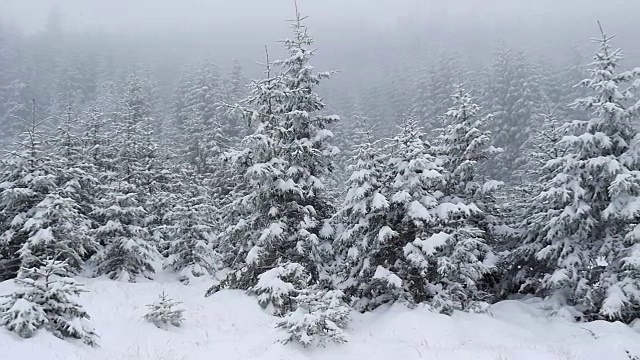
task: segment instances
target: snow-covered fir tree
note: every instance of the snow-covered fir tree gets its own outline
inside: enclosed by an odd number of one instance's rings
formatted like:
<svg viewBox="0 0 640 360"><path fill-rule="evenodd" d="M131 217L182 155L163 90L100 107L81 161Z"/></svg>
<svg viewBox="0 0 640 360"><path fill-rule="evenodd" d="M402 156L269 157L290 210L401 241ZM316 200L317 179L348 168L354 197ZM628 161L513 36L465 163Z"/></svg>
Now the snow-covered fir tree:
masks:
<svg viewBox="0 0 640 360"><path fill-rule="evenodd" d="M29 237L29 231L24 229L25 224L35 213L35 208L49 194L55 192L56 186L55 170L52 165L50 155L45 147L45 137L36 118L34 102L31 122L17 150L3 160L2 168L3 172L0 184L0 213L2 217L0 241L0 278L4 280L14 277L17 273L21 266L19 251L24 245Z"/></svg>
<svg viewBox="0 0 640 360"><path fill-rule="evenodd" d="M310 276L305 267L298 263L288 263L288 264L272 268L258 275L257 283L249 291L250 293L257 296L258 302L261 306L272 314L278 316L283 316L297 309L294 297L309 287Z"/></svg>
<svg viewBox="0 0 640 360"><path fill-rule="evenodd" d="M560 305L574 305L577 310L588 316L597 316L628 321L637 316L640 306L640 287L637 280L639 252L636 224L638 219L637 198L640 191L640 165L638 147L638 133L633 121L637 121L639 104L634 92L640 70L618 72L619 63L622 58L622 51L612 48L611 38L602 31L602 38L598 40L599 48L590 69L591 77L580 83L591 91L591 95L577 100L573 105L592 111L591 119L570 122L561 128L568 134L562 141L562 146L566 146L566 152L547 162L545 169L549 174L544 188L531 204L529 215L524 224L525 233L523 245L517 249L515 258L518 264L515 281L522 284L521 290L551 297Z"/></svg>
<svg viewBox="0 0 640 360"><path fill-rule="evenodd" d="M116 125L115 134L118 148L116 169L123 180L129 182L142 190L149 187L153 180L154 161L156 145L152 136L152 125L153 121L150 94L145 80L133 72L128 78L127 86L122 105L120 124Z"/></svg>
<svg viewBox="0 0 640 360"><path fill-rule="evenodd" d="M173 147L178 146L177 157L186 164L188 169L198 181L213 191L217 197L225 197L232 187L230 169L223 163L223 153L229 149L230 145L236 143L236 130L231 129L236 120L226 116L221 108L226 96L225 88L216 65L208 59L202 59L191 68L187 69L181 78L178 89L174 95L174 105L176 129L179 134L174 137Z"/></svg>
<svg viewBox="0 0 640 360"><path fill-rule="evenodd" d="M232 64L231 70L227 76L226 95L233 104L240 101L246 97L247 84L249 83L244 74L244 68L239 60L234 60Z"/></svg>
<svg viewBox="0 0 640 360"><path fill-rule="evenodd" d="M287 225L290 231L295 229L289 241L295 242L296 251L304 256L314 264L308 269L313 278L317 281L322 274L321 265L326 260L325 256L330 251L328 221L334 211L332 200L324 183L334 168L333 159L340 151L330 143L333 135L327 126L338 121L338 116L320 114L325 105L315 89L323 79L328 79L330 72L315 73L313 66L309 63L314 54L313 45L314 41L308 34L304 19L300 14L296 12L296 19L292 21L293 38L284 40L283 44L290 58L275 63L283 69L282 75L285 89L282 105L282 114L279 125L285 129L282 145L282 156L286 163L284 175L276 184L285 194L288 204L284 208L276 209L275 215L290 213L293 221Z"/></svg>
<svg viewBox="0 0 640 360"><path fill-rule="evenodd" d="M197 174L209 176L216 173L217 159L223 151L224 135L228 135L222 124L223 116L219 108L223 100L221 80L217 67L210 60L201 60L196 66L194 72L190 74L181 99L180 120L181 125L180 129L183 137L181 142L185 145L184 154L186 162L192 165Z"/></svg>
<svg viewBox="0 0 640 360"><path fill-rule="evenodd" d="M87 234L89 224L85 213L79 203L83 199L77 196L80 182L77 176L71 176L82 172L74 167L68 167L63 156L51 151L40 128L41 123L37 122L34 108L33 119L17 150L11 153L4 163L4 172L0 189L0 211L3 215L2 234L0 238L0 247L2 254L3 278L9 278L15 275L20 267L31 267L49 258L68 261L69 266L76 272L80 270L85 260L96 248L95 243Z"/></svg>
<svg viewBox="0 0 640 360"><path fill-rule="evenodd" d="M230 71L226 78L225 91L223 95L227 103L232 104L238 103L247 96L249 80L244 76L244 68L238 60L234 60ZM241 139L249 133L250 129L247 123L242 121L234 116L228 116L231 114L222 115L225 130L225 135L233 139Z"/></svg>
<svg viewBox="0 0 640 360"><path fill-rule="evenodd" d="M475 103L469 93L460 86L453 98L454 105L445 113L444 120L446 126L440 138L438 151L443 161L443 173L445 181L438 207L439 224L435 227L441 232L443 243L435 246L433 255L437 256L437 270L447 297L440 299L439 307L448 312L452 309L466 309L476 301L486 296L479 285L484 275L488 273L495 264L491 249L493 228L496 224L495 201L493 193L500 184L496 181L483 179L478 172L478 166L502 151L491 146L490 132L484 130L487 118L479 118L480 107Z"/></svg>
<svg viewBox="0 0 640 360"><path fill-rule="evenodd" d="M0 64L4 64L0 69L0 129L2 129L2 135L0 135L0 146L6 146L15 141L17 136L22 133L21 122L17 119L26 119L29 115L29 98L24 96L28 93L27 86L24 81L24 74L20 66L22 58L19 55L17 39L19 35L17 31L8 26L3 21L0 25Z"/></svg>
<svg viewBox="0 0 640 360"><path fill-rule="evenodd" d="M429 129L438 129L442 127L442 122L441 117L452 104L451 94L455 91L455 84L460 82L464 72L460 57L456 54L441 50L433 59L420 66L420 70L416 77L416 83L412 86L415 88L413 97L411 103L411 114L424 126Z"/></svg>
<svg viewBox="0 0 640 360"><path fill-rule="evenodd" d="M162 329L170 325L177 327L181 326L184 320L184 314L185 310L177 307L182 303L170 299L163 291L159 296L159 301L152 304L148 305L149 311L144 317L145 320L152 323L157 327Z"/></svg>
<svg viewBox="0 0 640 360"><path fill-rule="evenodd" d="M348 170L352 173L346 184L347 189L345 199L336 217L337 221L342 224L343 229L338 233L334 244L334 251L340 286L349 296L354 296L360 283L359 279L363 276L369 266L369 257L370 249L379 247L381 231L386 228L387 214L390 206L388 196L390 184L387 168L388 156L381 141L373 141L369 130L366 142L355 147L355 153Z"/></svg>
<svg viewBox="0 0 640 360"><path fill-rule="evenodd" d="M522 166L517 172L520 182L532 186L541 186L540 179L544 177L548 169L545 166L549 160L555 159L560 157L564 154L565 149L561 142L564 130L558 116L558 106L547 106L545 110L538 115L542 118L542 123L530 140L521 162Z"/></svg>
<svg viewBox="0 0 640 360"><path fill-rule="evenodd" d="M538 107L542 102L539 85L536 81L535 68L526 56L520 52L515 54L503 42L495 53L495 58L490 72L489 78L485 80L487 86L484 91L484 104L494 115L488 125L493 134L493 141L495 146L503 148L505 151L488 163L484 170L496 179L504 181L511 180L512 173L518 168L518 161L521 157L530 136L536 125L536 116L539 112Z"/></svg>
<svg viewBox="0 0 640 360"><path fill-rule="evenodd" d="M89 233L89 220L82 213L80 207L72 198L56 193L49 194L31 210L28 218L24 223L21 231L27 233L27 238L18 252L20 256L21 266L26 267L32 267L49 258L59 260L66 260L71 271L78 273L89 255L96 251L98 245L91 237Z"/></svg>
<svg viewBox="0 0 640 360"><path fill-rule="evenodd" d="M113 143L108 134L109 126L114 117L114 114L107 114L102 105L97 102L81 115L79 122L81 131L79 135L82 146L82 153L85 161L91 169L94 174L96 181L101 182L110 176L109 173L114 171L115 147L109 145Z"/></svg>
<svg viewBox="0 0 640 360"><path fill-rule="evenodd" d="M72 108L68 110L50 141L58 172L58 182L61 193L77 202L81 215L87 217L93 206L98 189L99 180L96 176L100 153L100 143L105 141L99 138L99 128L90 128L86 130L93 137L87 138L81 131L83 125L96 125L90 122L86 123L78 118ZM92 118L99 115L93 112L88 116Z"/></svg>
<svg viewBox="0 0 640 360"><path fill-rule="evenodd" d="M0 128L4 131L0 139L0 144L4 144L7 147L11 146L14 142L20 140L19 135L25 131L25 124L31 116L30 114L32 95L32 91L23 80L14 75L7 73L5 78L2 83L5 84L1 89L3 93L0 101L4 103L0 107L2 110L0 117Z"/></svg>
<svg viewBox="0 0 640 360"><path fill-rule="evenodd" d="M283 164L277 153L277 116L271 100L275 103L282 87L282 83L279 78L270 77L270 64L268 64L267 80L254 81L249 98L244 101L243 106L232 109L234 113L238 113L249 121L256 123L256 131L243 139L241 146L242 150L228 154L238 182L231 195L235 197L222 210L222 223L224 227L220 236L226 264L232 268L241 269L246 262L251 263L256 260L252 257L248 257L250 250L257 246L258 240L264 241L268 238L280 235L281 226L275 217L269 215L272 199L276 197L276 189L272 184L283 171ZM259 273L249 275L242 287L249 288L254 284ZM236 278L233 286L241 286ZM263 224L268 224L265 229Z"/></svg>
<svg viewBox="0 0 640 360"><path fill-rule="evenodd" d="M15 298L0 302L0 323L10 331L15 333L22 338L29 338L33 336L37 330L41 328L46 321L46 316L41 306L25 298Z"/></svg>
<svg viewBox="0 0 640 360"><path fill-rule="evenodd" d="M64 262L53 260L48 260L29 268L23 268L15 281L18 287L13 293L5 296L0 302L0 324L22 337L31 337L39 328L44 328L55 336L62 339L68 338L79 339L86 344L93 346L97 345L97 334L87 321L90 317L84 309L74 298L84 292L83 286L72 279L68 265Z"/></svg>
<svg viewBox="0 0 640 360"><path fill-rule="evenodd" d="M342 150L336 157L336 170L340 179L345 179L349 176L348 172L349 162L355 154L357 146L373 139L375 127L370 120L364 113L362 107L357 100L353 100L353 105L351 105L349 115L333 126L332 129L335 133L336 137L336 144Z"/></svg>
<svg viewBox="0 0 640 360"><path fill-rule="evenodd" d="M327 291L315 291L310 293L305 291L296 296L295 300L297 307L295 311L285 316L276 326L286 331L287 335L283 343L296 342L305 347L310 345L317 346L325 346L329 343L343 343L347 342L347 337L344 331L348 323L351 309L342 301L344 294L338 290L331 290Z"/></svg>
<svg viewBox="0 0 640 360"><path fill-rule="evenodd" d="M180 197L164 217L164 221L166 225L166 236L169 241L169 245L166 251L167 256L164 267L178 273L178 279L187 285L195 277L212 276L219 266L220 257L214 249L214 228L215 210L209 203L213 200L205 195L189 192Z"/></svg>
<svg viewBox="0 0 640 360"><path fill-rule="evenodd" d="M95 74L93 74L93 68L84 63L86 60L80 58L81 54L71 54L68 58L63 60L57 72L52 95L51 115L57 120L66 117L70 110L77 112L87 101L95 90Z"/></svg>
<svg viewBox="0 0 640 360"><path fill-rule="evenodd" d="M54 258L58 260L66 260L71 269L76 272L81 271L85 259L97 250L97 242L88 234L93 225L90 215L95 204L95 197L99 189L97 179L93 176L95 170L91 163L91 159L85 156L81 137L79 136L73 115L70 108L65 117L61 122L54 136L50 139L51 149L51 156L55 165L57 189L51 193L37 205L33 218L25 222L24 229L29 231L31 236L21 251L22 258L33 257L41 261L47 258Z"/></svg>
<svg viewBox="0 0 640 360"><path fill-rule="evenodd" d="M420 250L411 244L427 239L430 228L434 223L435 215L434 211L441 196L439 190L443 182L441 162L436 158L430 144L425 140L425 136L413 118L405 118L403 129L392 141L392 153L387 165L389 174L391 178L387 196L389 204L382 227L368 236L374 238L367 245L367 252L362 254L363 259L362 268L358 275L356 308L361 310L373 308L390 301L401 299L417 303L427 301L432 293L427 274L421 273L413 260L417 256L411 254ZM356 238L356 243L361 240Z"/></svg>
<svg viewBox="0 0 640 360"><path fill-rule="evenodd" d="M402 132L391 141L389 160L385 163L380 162L381 157L354 172L345 210L353 215L336 242L340 261L347 265L346 281L342 284L355 299L354 307L360 310L371 309L389 301L402 300L411 303L427 302L440 311L448 313L455 309L466 309L482 297L480 283L492 264L485 262L491 255L487 237L490 221L489 213L484 213L485 203L488 211L494 182L482 183L476 173L476 163L487 158L497 151L489 145L489 135L475 127L482 127L482 120L475 118L478 108L463 91L455 97L456 106L447 113L450 124L442 138L442 146L432 148L414 119L406 118ZM375 173L375 183L364 175Z"/></svg>
<svg viewBox="0 0 640 360"><path fill-rule="evenodd" d="M100 224L94 231L95 236L101 246L100 251L93 257L98 275L106 275L110 278L125 281L135 282L137 277L141 276L148 277L155 271L153 264L159 255L151 240L151 235L145 223L147 213L138 199L139 195L135 186L123 181L111 183L103 189L102 197L98 200L96 209L93 214Z"/></svg>
<svg viewBox="0 0 640 360"><path fill-rule="evenodd" d="M290 57L277 63L282 72L274 77L268 72L267 79L254 82L250 98L244 102L252 107L240 107L236 109L243 118L257 125L255 133L245 138L243 143L245 149L234 154L234 164L245 173L238 197L230 206L225 222L227 226L221 237L224 245L230 248L230 263L237 271L227 279L226 283L232 287L250 289L259 284L259 276L267 270L282 271L289 266L301 266L309 276L308 285L312 286L319 283L324 274L324 266L331 249L327 238L332 234L326 223L334 211L322 181L332 170L332 157L338 150L329 143L332 134L326 127L338 117L317 114L325 106L314 90L321 80L328 77L328 73L314 73L309 61L314 52L309 48L313 42L308 33L299 14L293 23L294 37L283 42Z"/></svg>
<svg viewBox="0 0 640 360"><path fill-rule="evenodd" d="M159 256L152 240L146 207L152 207L150 195L154 189L157 172L155 165L155 145L150 133L150 107L142 80L134 74L129 77L129 83L125 99L122 117L115 130L116 139L111 145L115 149L107 152L115 154L113 169L102 181L102 188L92 215L98 222L99 226L95 230L95 235L102 247L93 259L96 265L97 274L126 281L134 281L139 276L148 276L154 272L153 263Z"/></svg>
<svg viewBox="0 0 640 360"><path fill-rule="evenodd" d="M566 154L567 147L562 141L566 129L559 120L557 114L558 108L549 106L539 116L543 118L542 123L530 140L520 162L522 166L514 173L516 181L509 186L501 188L498 193L501 222L507 226L506 232L498 244L494 244L494 251L502 252L500 269L502 270L502 277L496 294L497 298L503 298L519 291L521 279L516 279L510 275L524 265L518 261L513 261L514 256L520 256L517 252L513 254L512 250L520 246L523 232L527 227L524 223L527 217L531 215L531 204L536 201L536 197L543 191L548 182L554 175L554 168L546 166L549 161L561 157Z"/></svg>

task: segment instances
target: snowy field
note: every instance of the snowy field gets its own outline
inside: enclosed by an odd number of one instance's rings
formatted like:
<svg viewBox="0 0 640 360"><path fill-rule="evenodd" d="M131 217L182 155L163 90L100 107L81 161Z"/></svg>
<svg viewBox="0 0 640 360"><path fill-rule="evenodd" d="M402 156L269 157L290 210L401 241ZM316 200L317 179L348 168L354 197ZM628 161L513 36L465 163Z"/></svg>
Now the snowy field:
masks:
<svg viewBox="0 0 640 360"><path fill-rule="evenodd" d="M185 286L174 282L121 283L100 279L82 279L90 292L83 295L81 301L92 316L92 321L101 337L99 348L90 348L78 342L60 340L41 330L32 339L22 339L0 328L0 360L214 360L218 359L293 360L315 359L322 360L351 359L384 360L393 359L470 360L629 360L627 353L640 355L640 333L620 323L599 322L576 324L561 318L549 318L536 305L510 301L491 306L490 315L458 313L451 317L432 313L420 308L411 310L399 305L379 309L366 315L354 314L349 333L349 343L314 349L304 349L294 345L282 345L276 341L282 336L273 326L275 319L260 308L254 299L238 291L224 291L207 298L203 296L209 284L205 282ZM182 302L186 312L186 320L182 327L164 331L142 320L147 304L154 302L161 291ZM0 294L7 294L14 287L12 282L0 283Z"/></svg>

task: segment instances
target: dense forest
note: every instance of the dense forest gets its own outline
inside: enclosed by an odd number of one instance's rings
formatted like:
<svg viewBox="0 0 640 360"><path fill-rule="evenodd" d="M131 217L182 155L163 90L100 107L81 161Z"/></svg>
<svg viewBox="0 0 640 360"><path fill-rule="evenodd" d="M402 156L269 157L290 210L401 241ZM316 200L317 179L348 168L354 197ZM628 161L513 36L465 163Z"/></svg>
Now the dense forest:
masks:
<svg viewBox="0 0 640 360"><path fill-rule="evenodd" d="M457 310L482 312L492 302L529 296L547 298L556 312L567 312L577 320L633 321L640 313L640 137L638 132L640 69L625 70L613 37L594 24L593 57L567 48L569 61L547 62L497 40L488 65L473 64L459 54L444 48L419 55L402 67L388 68L384 64L359 86L331 85L332 79L343 75L314 69L315 44L305 18L298 14L279 49L265 48L261 76L251 81L241 62L209 56L192 58L174 79L115 45L96 46L85 42L81 35L64 32L53 15L44 31L26 36L9 25L0 26L0 223L0 280L14 279L21 289L0 302L0 324L26 338L43 325L58 337L74 337L94 345L96 332L73 321L89 315L70 298L82 291L73 276L101 276L132 283L166 270L187 286L194 278L211 277L209 295L223 289L244 289L280 319L278 325L290 333L290 340L305 344L342 341L350 307L363 313L393 302L424 305L447 315Z"/></svg>

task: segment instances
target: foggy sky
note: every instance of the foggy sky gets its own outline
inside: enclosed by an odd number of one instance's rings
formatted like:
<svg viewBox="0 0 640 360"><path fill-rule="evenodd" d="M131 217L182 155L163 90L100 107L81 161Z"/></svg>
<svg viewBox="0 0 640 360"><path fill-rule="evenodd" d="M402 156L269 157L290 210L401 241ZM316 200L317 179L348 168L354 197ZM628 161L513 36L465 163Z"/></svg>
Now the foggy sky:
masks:
<svg viewBox="0 0 640 360"><path fill-rule="evenodd" d="M301 12L309 17L308 23L321 51L319 56L338 62L351 52L361 52L364 47L392 52L395 42L423 44L436 43L464 52L485 48L482 53L489 54L499 38L505 40L510 45L550 57L559 52L566 52L575 44L588 48L590 38L598 35L597 20L601 20L607 32L619 34L615 44L624 48L628 58L640 58L640 48L637 41L640 36L640 27L636 19L640 11L640 0L348 0L298 0ZM220 56L256 61L261 59L264 45L272 45L290 33L284 21L294 16L293 0L0 0L0 19L16 26L28 34L43 29L52 10L57 9L64 29L77 32L120 34L159 47L175 48L181 52L185 46L214 48Z"/></svg>
<svg viewBox="0 0 640 360"><path fill-rule="evenodd" d="M583 24L592 24L599 19L614 27L613 21L619 22L622 27L631 27L635 23L640 7L640 1L627 0L403 0L297 0L302 12L311 16L316 22L331 24L343 21L363 21L380 26L392 27L409 18L419 22L435 21L453 24L471 23L482 24L487 27L511 24L525 27L546 26L569 28ZM290 17L293 13L293 0L0 0L0 17L11 19L28 33L42 28L51 9L57 6L68 28L79 30L96 29L108 31L203 30L214 28L232 31L243 29L255 30Z"/></svg>

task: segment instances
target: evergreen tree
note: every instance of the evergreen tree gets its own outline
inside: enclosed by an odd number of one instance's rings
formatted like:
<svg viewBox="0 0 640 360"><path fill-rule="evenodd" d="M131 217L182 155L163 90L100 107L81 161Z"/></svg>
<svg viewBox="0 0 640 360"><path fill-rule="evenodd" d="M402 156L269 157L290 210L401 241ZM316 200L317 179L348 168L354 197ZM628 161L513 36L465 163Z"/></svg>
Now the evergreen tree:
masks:
<svg viewBox="0 0 640 360"><path fill-rule="evenodd" d="M5 23L0 23L0 68L0 129L2 129L0 136L0 146L4 145L8 147L16 141L20 140L19 137L25 130L25 125L30 117L31 101L34 95L33 90L29 85L29 80L26 65L27 60L19 48L23 45L21 42L20 34L17 30Z"/></svg>
<svg viewBox="0 0 640 360"><path fill-rule="evenodd" d="M244 69L240 62L234 59L231 70L227 77L224 96L226 102L231 104L238 103L247 96L247 85L250 81L244 77ZM249 129L248 124L242 122L236 117L227 115L223 116L223 120L226 135L233 139L241 139L248 134Z"/></svg>
<svg viewBox="0 0 640 360"><path fill-rule="evenodd" d="M226 92L228 96L232 103L240 101L246 97L247 84L250 82L245 77L244 72L244 68L238 60L233 60L232 68L228 76Z"/></svg>
<svg viewBox="0 0 640 360"><path fill-rule="evenodd" d="M539 191L542 185L539 180L545 176L548 169L544 167L548 161L564 156L565 150L561 143L563 136L563 124L559 121L557 113L559 107L549 107L539 115L542 119L542 124L531 139L530 144L524 154L524 159L520 162L524 165L518 172L522 180L520 181L529 186L537 186ZM536 194L540 192L532 191Z"/></svg>
<svg viewBox="0 0 640 360"><path fill-rule="evenodd" d="M85 162L95 176L95 182L96 180L99 184L110 177L109 173L114 171L115 149L113 145L113 139L110 139L108 133L110 123L113 119L113 114L110 116L104 112L102 105L97 102L83 113L80 119L80 125L81 131L80 138L80 142L82 146L82 154Z"/></svg>
<svg viewBox="0 0 640 360"><path fill-rule="evenodd" d="M171 300L164 292L159 295L160 300L157 302L146 306L149 308L149 312L144 317L145 320L152 323L159 328L164 328L169 324L179 328L184 320L184 309L175 308L181 303Z"/></svg>
<svg viewBox="0 0 640 360"><path fill-rule="evenodd" d="M511 180L511 174L519 167L517 161L521 158L529 137L536 125L535 115L539 113L539 106L544 100L541 95L539 85L536 80L535 68L523 53L512 54L514 53L502 43L496 53L489 79L485 80L488 85L485 91L485 103L487 107L494 115L489 126L494 136L494 145L504 148L504 152L488 163L484 170L495 179L506 181Z"/></svg>
<svg viewBox="0 0 640 360"><path fill-rule="evenodd" d="M483 181L478 174L478 166L501 151L491 146L490 132L483 130L486 119L477 119L480 108L473 100L469 93L460 87L453 97L454 106L445 113L446 126L440 140L439 152L444 162L443 165L445 182L438 208L439 223L436 228L441 231L443 243L434 247L437 260L437 270L447 297L439 296L437 306L447 313L453 309L467 309L476 301L485 297L481 288L481 280L491 269L494 264L489 261L493 258L491 248L493 228L496 224L495 216L495 200L492 193L501 184L496 181Z"/></svg>
<svg viewBox="0 0 640 360"><path fill-rule="evenodd" d="M3 107L6 108L0 118L0 127L3 131L2 139L0 137L0 144L6 144L6 147L18 140L20 135L25 129L25 124L30 115L30 98L31 92L27 84L20 79L15 79L6 83L2 101L4 101Z"/></svg>
<svg viewBox="0 0 640 360"><path fill-rule="evenodd" d="M25 224L37 214L42 215L36 208L49 194L54 194L57 188L56 179L56 172L52 162L51 155L45 147L45 138L40 128L40 124L36 119L34 101L31 124L23 135L23 140L19 145L18 149L3 161L3 172L0 184L0 212L2 221L0 231L0 279L4 280L14 277L22 265L19 252L27 242L32 235L29 230L30 226L25 229ZM29 224L34 225L34 219Z"/></svg>
<svg viewBox="0 0 640 360"><path fill-rule="evenodd" d="M10 331L15 333L22 338L31 338L40 327L47 321L46 316L41 306L25 298L19 298L12 301L0 302L0 324L4 326Z"/></svg>
<svg viewBox="0 0 640 360"><path fill-rule="evenodd" d="M167 237L170 241L169 246L166 252L167 256L165 267L177 272L181 282L188 284L192 278L207 275L212 276L217 269L219 257L213 248L214 209L208 203L213 200L203 195L199 195L191 193L183 196L164 217L167 229Z"/></svg>
<svg viewBox="0 0 640 360"><path fill-rule="evenodd" d="M640 75L639 70L618 72L622 51L611 48L611 38L603 32L596 55L590 69L591 77L581 82L593 95L576 100L575 106L594 112L591 119L570 122L561 128L568 134L562 141L562 146L566 146L566 152L547 162L545 169L549 174L543 190L533 201L523 227L526 231L523 245L517 249L515 258L519 265L514 279L522 284L522 290L552 296L561 304L576 305L577 309L588 315L598 315L612 319L629 320L637 316L640 303L640 289L636 277L638 270L638 239L635 227L638 218L637 199L640 189L638 152L637 147L638 133L634 125L640 106L633 91Z"/></svg>
<svg viewBox="0 0 640 360"><path fill-rule="evenodd" d="M285 343L292 342L296 342L306 347L310 345L319 346L325 346L328 342L341 343L345 343L347 340L344 330L348 322L351 309L342 302L343 292L331 289L331 291L317 291L313 292L305 291L296 296L297 310L285 316L277 325L278 328L283 328L287 333L287 337L282 341Z"/></svg>
<svg viewBox="0 0 640 360"><path fill-rule="evenodd" d="M185 163L189 165L189 168L200 181L216 191L219 196L224 196L229 188L227 169L224 169L221 158L231 142L229 136L236 136L232 124L234 120L230 120L229 116L225 116L220 108L224 98L222 83L217 66L208 60L201 60L195 65L194 69L186 72L175 95L176 101L175 109L178 120L178 128L180 135L177 139L181 147L180 151Z"/></svg>
<svg viewBox="0 0 640 360"><path fill-rule="evenodd" d="M413 243L417 244L425 239L429 240L428 232L433 224L436 216L435 212L440 196L439 189L442 185L443 180L441 163L435 158L432 149L414 119L406 118L403 131L392 140L392 154L388 162L388 166L391 182L388 190L389 208L386 212L384 226L371 235L376 237L370 243L367 253L362 255L365 260L359 274L358 291L356 308L360 310L374 308L385 302L401 299L416 303L427 301L434 292L427 276L431 274L420 268L417 258L420 251Z"/></svg>
<svg viewBox="0 0 640 360"><path fill-rule="evenodd" d="M249 251L258 246L259 241L264 242L269 238L279 236L282 232L280 222L269 212L278 195L273 183L283 172L283 161L279 157L277 146L278 132L275 104L283 86L280 77L270 77L270 63L268 66L267 79L253 82L250 97L243 102L254 109L238 105L233 112L256 124L256 131L243 139L240 151L233 152L228 155L237 176L238 183L231 195L235 198L222 209L224 230L220 235L224 252L228 256L225 260L228 266L238 269L246 262L252 263L256 259L248 257ZM242 287L247 288L251 287L260 273L249 274L247 281ZM236 287L241 285L233 281ZM264 224L268 224L265 229Z"/></svg>
<svg viewBox="0 0 640 360"><path fill-rule="evenodd" d="M235 164L245 172L245 183L240 185L240 189L244 189L230 206L229 213L225 222L228 226L222 236L224 243L233 249L232 265L243 270L228 279L231 286L248 289L257 284L259 275L270 269L282 269L287 266L302 266L310 277L309 285L317 284L323 275L323 266L330 248L325 239L330 233L326 220L331 216L333 210L322 181L332 170L331 158L338 150L327 142L333 136L326 126L338 119L334 116L324 116L316 114L325 107L314 89L329 73L314 73L309 61L313 54L309 47L313 44L303 23L303 19L299 14L293 24L294 38L283 42L291 57L277 63L283 72L273 78L268 72L267 79L254 83L250 98L245 102L254 108L239 107L238 111L243 118L257 124L257 131L244 139L245 149L234 154Z"/></svg>
<svg viewBox="0 0 640 360"><path fill-rule="evenodd" d="M89 254L93 253L97 248L97 244L89 235L89 229L86 217L82 214L78 205L73 199L55 193L49 194L29 212L30 216L20 231L27 233L27 238L19 251L21 266L29 268L34 266L46 259L66 260L71 271L76 273L80 271Z"/></svg>
<svg viewBox="0 0 640 360"><path fill-rule="evenodd" d="M57 337L62 339L67 338L79 339L88 345L95 346L97 336L94 329L85 321L90 318L82 306L76 302L74 298L84 292L83 287L70 277L69 269L66 262L47 260L41 264L30 268L24 268L15 282L20 287L13 293L5 296L5 301L0 302L0 323L23 338L31 337L36 330L43 327Z"/></svg>
<svg viewBox="0 0 640 360"><path fill-rule="evenodd" d="M152 136L152 129L151 125L153 121L149 93L143 80L134 73L129 76L125 97L123 101L123 106L121 124L115 129L118 142L117 170L124 180L143 190L147 190L153 180L154 160L156 148Z"/></svg>
<svg viewBox="0 0 640 360"><path fill-rule="evenodd" d="M340 151L329 142L334 135L327 127L340 119L336 115L328 116L318 114L326 107L315 90L322 80L328 78L331 73L314 73L314 68L309 63L314 54L311 47L314 42L308 33L302 16L296 12L296 19L292 22L293 38L284 40L283 44L290 58L275 63L283 68L282 76L285 88L281 121L278 125L284 128L284 137L281 142L285 163L284 176L277 184L285 193L288 204L277 213L288 213L292 215L287 225L292 232L293 238L297 252L313 262L310 272L313 277L319 276L318 271L330 246L325 240L327 233L326 222L333 213L333 205L323 182L330 175L334 168L332 159Z"/></svg>
<svg viewBox="0 0 640 360"><path fill-rule="evenodd" d="M93 68L89 64L85 64L80 54L74 54L62 64L56 76L54 84L51 114L57 120L66 117L69 111L79 112L79 109L89 100L96 88L95 81L95 75L90 73Z"/></svg>
<svg viewBox="0 0 640 360"><path fill-rule="evenodd" d="M296 303L294 297L305 289L309 287L309 274L303 266L297 263L290 263L285 265L279 266L266 271L257 276L258 280L255 285L250 289L250 293L256 295L260 306L267 310L272 314L278 316L283 316L290 313L296 309Z"/></svg>
<svg viewBox="0 0 640 360"><path fill-rule="evenodd" d="M102 182L101 196L96 202L96 207L92 214L99 224L94 234L103 247L94 257L97 267L97 275L107 275L112 279L117 279L134 282L137 276L148 276L154 272L153 262L160 256L153 244L149 227L154 227L148 220L149 213L146 208L152 207L152 195L155 189L155 181L158 175L155 163L155 144L151 136L151 110L148 96L142 80L134 74L130 76L120 124L116 124L114 150L107 152L115 154L113 165L114 172L109 172Z"/></svg>
<svg viewBox="0 0 640 360"><path fill-rule="evenodd" d="M102 246L101 250L95 255L93 259L97 266L97 275L106 275L112 279L134 282L138 276L148 276L155 271L153 263L158 257L157 250L152 246L150 233L145 225L144 220L147 213L138 200L139 195L134 186L123 181L108 185L103 191L103 197L98 200L97 207L93 214L100 224L95 231L95 236Z"/></svg>
<svg viewBox="0 0 640 360"><path fill-rule="evenodd" d="M356 101L351 108L350 115L345 119L335 124L332 130L336 132L336 143L339 148L344 150L339 153L336 157L337 169L340 177L348 178L349 174L347 174L349 162L355 154L357 146L362 144L368 141L372 141L375 127L370 120L364 113L360 104Z"/></svg>
<svg viewBox="0 0 640 360"><path fill-rule="evenodd" d="M442 50L435 58L423 64L420 68L419 73L416 77L415 92L412 100L411 109L411 114L429 129L438 129L442 127L442 123L441 116L453 105L451 94L455 92L455 84L460 82L464 71L459 56Z"/></svg>
<svg viewBox="0 0 640 360"><path fill-rule="evenodd" d="M387 174L387 164L388 156L384 153L381 141L371 142L371 131L369 131L366 142L355 147L356 153L352 160L349 168L351 175L346 184L347 188L346 197L343 204L336 217L344 227L339 233L334 243L334 250L341 283L346 289L348 295L354 295L360 282L367 281L361 279L363 272L369 268L370 261L369 256L371 249L379 248L384 234L383 229L387 229L386 223L387 215L390 205L387 196L389 192L390 180Z"/></svg>

